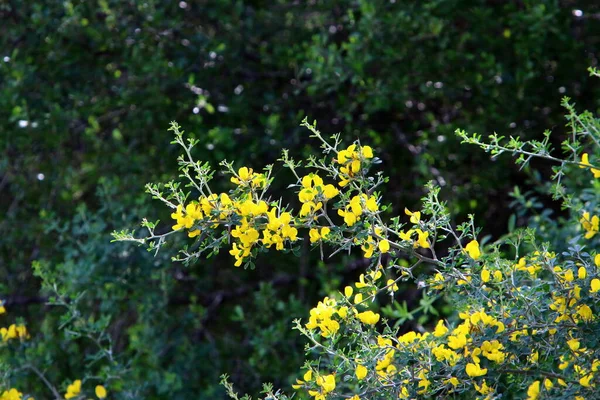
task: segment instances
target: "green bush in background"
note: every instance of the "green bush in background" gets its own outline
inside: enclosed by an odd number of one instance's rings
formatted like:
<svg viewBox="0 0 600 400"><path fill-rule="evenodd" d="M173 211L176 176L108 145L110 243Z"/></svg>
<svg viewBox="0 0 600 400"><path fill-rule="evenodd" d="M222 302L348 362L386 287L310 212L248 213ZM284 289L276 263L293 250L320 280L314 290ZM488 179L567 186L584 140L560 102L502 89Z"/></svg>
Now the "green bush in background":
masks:
<svg viewBox="0 0 600 400"><path fill-rule="evenodd" d="M537 137L546 126L561 134L565 120L558 99L568 94L580 108L596 109L597 85L588 85L583 71L594 64L600 30L597 5L591 1L458 1L246 2L72 1L48 3L12 0L0 4L0 192L0 293L10 311L4 318L23 316L33 337L22 354L0 353L3 361L18 370L25 361L47 371L53 382L72 382L84 359L98 354L92 339L79 338L68 325L80 320L105 327L120 368L127 371L130 398L190 398L219 396L218 375L228 371L242 390L256 391L262 378L286 386L296 372L302 344L290 330L292 319L306 314L313 301L356 277L364 263L358 255L319 262L305 251L296 264L271 256L247 274L234 271L229 257L217 257L186 267L171 262L165 252L157 256L111 243L109 233L149 216L166 221L170 215L158 212L142 193L145 182L164 180L176 170L176 148L169 145L168 122L175 119L202 141L194 156L215 166L223 158L258 168L276 161L283 146L296 156L309 156L315 147L298 125L304 116L319 120L322 132L339 132L347 143L359 138L374 144L390 178L386 196L395 211L414 205L422 195L422 183L434 178L453 199L454 214L476 213L490 235L505 233L512 187L523 178L509 160L490 162L488 157L459 144L452 132L458 127L471 131ZM33 372L19 375L18 385L43 398L49 395ZM65 306L46 306L55 289L40 283L53 281ZM405 288L407 302L415 301L415 288ZM548 199L540 196L536 204L547 209ZM517 224L526 222L525 215L515 211Z"/></svg>

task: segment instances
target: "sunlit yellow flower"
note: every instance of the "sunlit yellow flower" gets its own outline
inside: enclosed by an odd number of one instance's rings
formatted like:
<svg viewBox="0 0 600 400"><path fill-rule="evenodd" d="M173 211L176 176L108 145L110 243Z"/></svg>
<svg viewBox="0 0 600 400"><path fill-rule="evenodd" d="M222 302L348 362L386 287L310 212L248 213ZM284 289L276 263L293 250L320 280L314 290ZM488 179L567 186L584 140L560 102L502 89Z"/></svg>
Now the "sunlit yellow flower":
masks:
<svg viewBox="0 0 600 400"><path fill-rule="evenodd" d="M364 379L367 375L368 371L366 367L362 365L358 364L356 367L355 373L357 378L360 380Z"/></svg>
<svg viewBox="0 0 600 400"><path fill-rule="evenodd" d="M477 260L481 255L479 244L477 240L472 240L466 245L464 249L465 251L472 259Z"/></svg>
<svg viewBox="0 0 600 400"><path fill-rule="evenodd" d="M528 388L527 393L528 397L527 400L535 400L539 397L540 391L540 381L534 381Z"/></svg>
<svg viewBox="0 0 600 400"><path fill-rule="evenodd" d="M380 319L380 315L369 310L361 313L358 313L357 316L361 322L368 325L372 325L376 324L379 320Z"/></svg>
<svg viewBox="0 0 600 400"><path fill-rule="evenodd" d="M468 363L466 366L465 371L469 377L477 377L482 376L487 374L487 369L482 369L479 364Z"/></svg>

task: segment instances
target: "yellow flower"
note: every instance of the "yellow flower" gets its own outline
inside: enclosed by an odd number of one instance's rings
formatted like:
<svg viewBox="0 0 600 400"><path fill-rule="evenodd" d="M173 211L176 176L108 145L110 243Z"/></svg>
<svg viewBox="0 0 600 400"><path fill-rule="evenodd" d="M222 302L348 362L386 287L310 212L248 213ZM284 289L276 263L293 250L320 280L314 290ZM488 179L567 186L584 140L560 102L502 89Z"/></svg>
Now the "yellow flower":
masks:
<svg viewBox="0 0 600 400"><path fill-rule="evenodd" d="M586 271L585 267L581 266L578 270L578 278L581 279L585 279L587 275L587 269Z"/></svg>
<svg viewBox="0 0 600 400"><path fill-rule="evenodd" d="M539 397L540 391L540 381L534 381L528 388L527 393L528 397L527 400L535 400Z"/></svg>
<svg viewBox="0 0 600 400"><path fill-rule="evenodd" d="M568 270L564 275L564 277L565 281L570 282L572 282L574 279L574 274L572 270Z"/></svg>
<svg viewBox="0 0 600 400"><path fill-rule="evenodd" d="M568 340L567 343L568 345L571 350L576 352L580 348L580 344L579 340L573 338L573 339Z"/></svg>
<svg viewBox="0 0 600 400"><path fill-rule="evenodd" d="M361 151L363 157L367 159L373 158L373 151L371 147L369 146L362 146Z"/></svg>
<svg viewBox="0 0 600 400"><path fill-rule="evenodd" d="M465 251L472 259L477 260L480 256L481 254L478 241L476 240L471 240L465 247Z"/></svg>
<svg viewBox="0 0 600 400"><path fill-rule="evenodd" d="M577 308L577 314L585 321L589 321L593 318L593 313L590 307L585 304L581 305Z"/></svg>
<svg viewBox="0 0 600 400"><path fill-rule="evenodd" d="M486 381L484 379L481 386L477 385L477 383L474 383L476 389L480 394L485 395L490 394L494 392L494 388L487 385Z"/></svg>
<svg viewBox="0 0 600 400"><path fill-rule="evenodd" d="M451 378L444 380L443 383L447 385L448 384L452 384L455 388L460 383L458 379L455 377L451 377Z"/></svg>
<svg viewBox="0 0 600 400"><path fill-rule="evenodd" d="M308 370L303 376L303 379L306 381L311 381L312 379L312 370Z"/></svg>
<svg viewBox="0 0 600 400"><path fill-rule="evenodd" d="M346 286L344 290L344 293L347 298L350 298L352 296L353 292L353 288L350 286Z"/></svg>
<svg viewBox="0 0 600 400"><path fill-rule="evenodd" d="M81 390L81 380L75 380L72 384L68 385L66 394L65 395L65 399L70 399L78 396Z"/></svg>
<svg viewBox="0 0 600 400"><path fill-rule="evenodd" d="M445 320L439 320L433 333L433 334L435 337L439 337L443 336L448 332L448 328L445 326L444 321Z"/></svg>
<svg viewBox="0 0 600 400"><path fill-rule="evenodd" d="M494 280L497 282L501 282L503 278L502 272L497 270L493 274Z"/></svg>
<svg viewBox="0 0 600 400"><path fill-rule="evenodd" d="M3 391L0 395L0 400L21 400L22 396L22 393L17 390L13 388L11 388L11 389L7 391ZM32 400L34 399L30 397L28 399Z"/></svg>
<svg viewBox="0 0 600 400"><path fill-rule="evenodd" d="M449 336L448 339L448 346L453 349L456 350L460 349L466 346L467 342L467 338L465 334L456 334L458 335Z"/></svg>
<svg viewBox="0 0 600 400"><path fill-rule="evenodd" d="M380 241L378 245L379 249L381 252L382 253L386 253L390 250L390 246L389 241L384 239L385 240Z"/></svg>
<svg viewBox="0 0 600 400"><path fill-rule="evenodd" d="M357 316L362 323L369 325L374 325L379 321L380 317L380 315L369 310L361 313L358 313Z"/></svg>
<svg viewBox="0 0 600 400"><path fill-rule="evenodd" d="M537 363L539 359L539 352L537 351L535 351L530 355L529 360L531 363Z"/></svg>
<svg viewBox="0 0 600 400"><path fill-rule="evenodd" d="M584 165L580 165L580 168L586 168L586 166L590 167L591 172L592 172L594 177L596 178L600 178L600 170L593 168L591 168L591 164L589 162L589 157L587 153L583 153L582 155L581 164L585 164Z"/></svg>
<svg viewBox="0 0 600 400"><path fill-rule="evenodd" d="M366 201L365 205L368 210L372 212L377 212L379 209L379 207L377 203L377 198L373 195Z"/></svg>
<svg viewBox="0 0 600 400"><path fill-rule="evenodd" d="M318 230L319 229L313 228L309 230L310 242L313 243L314 243L320 240L320 236Z"/></svg>
<svg viewBox="0 0 600 400"><path fill-rule="evenodd" d="M0 300L0 315L6 313L6 310L4 306L4 302Z"/></svg>
<svg viewBox="0 0 600 400"><path fill-rule="evenodd" d="M355 283L356 288L359 289L360 289L369 285L369 283L366 283L365 280L365 275L363 274L362 273L359 277L359 281Z"/></svg>
<svg viewBox="0 0 600 400"><path fill-rule="evenodd" d="M421 214L420 211L412 212L406 208L405 209L405 214L409 216L410 216L410 222L414 224L418 224L420 221Z"/></svg>
<svg viewBox="0 0 600 400"><path fill-rule="evenodd" d="M591 290L590 288L590 293L595 293L599 291L600 291L600 279L596 278L595 278L590 282Z"/></svg>
<svg viewBox="0 0 600 400"><path fill-rule="evenodd" d="M95 388L95 392L96 396L100 399L103 399L107 397L107 392L104 386L100 385L97 385Z"/></svg>
<svg viewBox="0 0 600 400"><path fill-rule="evenodd" d="M581 386L585 387L589 387L593 386L590 382L593 378L593 374L589 374L585 376L581 378L580 378L579 382Z"/></svg>
<svg viewBox="0 0 600 400"><path fill-rule="evenodd" d="M362 303L363 299L363 295L360 293L359 293L354 296L354 304L357 304Z"/></svg>
<svg viewBox="0 0 600 400"><path fill-rule="evenodd" d="M486 283L489 282L491 276L490 272L487 268L483 268L480 275L481 275L481 278L482 282Z"/></svg>
<svg viewBox="0 0 600 400"><path fill-rule="evenodd" d="M551 390L554 385L550 379L545 379L543 383L544 383L544 386L548 391Z"/></svg>
<svg viewBox="0 0 600 400"><path fill-rule="evenodd" d="M597 266L595 267L600 267L600 254L597 254L594 258L594 264Z"/></svg>
<svg viewBox="0 0 600 400"><path fill-rule="evenodd" d="M398 286L393 279L388 279L386 283L386 285L388 288L387 290L392 293L398 290L399 289Z"/></svg>
<svg viewBox="0 0 600 400"><path fill-rule="evenodd" d="M321 387L324 393L328 393L334 390L336 386L335 379L335 375L331 374L323 376L318 376L316 380L317 385Z"/></svg>
<svg viewBox="0 0 600 400"><path fill-rule="evenodd" d="M487 374L487 369L482 369L479 364L468 363L466 366L465 370L468 376L473 377L477 377L482 376Z"/></svg>
<svg viewBox="0 0 600 400"><path fill-rule="evenodd" d="M589 212L584 212L580 221L585 231L586 231L585 238L588 239L592 238L594 235L598 233L600 224L600 220L597 215L591 216Z"/></svg>
<svg viewBox="0 0 600 400"><path fill-rule="evenodd" d="M311 381L312 379L312 370L308 370L303 376L303 379L305 380L296 379L296 384L294 384L293 383L292 388L297 389L299 389L304 386L305 383Z"/></svg>
<svg viewBox="0 0 600 400"><path fill-rule="evenodd" d="M331 184L328 184L323 187L323 195L325 196L326 200L328 200L338 195L340 191Z"/></svg>
<svg viewBox="0 0 600 400"><path fill-rule="evenodd" d="M365 366L358 364L356 368L355 373L358 379L361 380L365 378L368 372L367 368Z"/></svg>
<svg viewBox="0 0 600 400"><path fill-rule="evenodd" d="M416 229L415 232L417 232L418 236L417 242L414 243L414 246L417 247L426 248L430 248L430 246L427 240L429 236L429 232L424 232L420 229Z"/></svg>

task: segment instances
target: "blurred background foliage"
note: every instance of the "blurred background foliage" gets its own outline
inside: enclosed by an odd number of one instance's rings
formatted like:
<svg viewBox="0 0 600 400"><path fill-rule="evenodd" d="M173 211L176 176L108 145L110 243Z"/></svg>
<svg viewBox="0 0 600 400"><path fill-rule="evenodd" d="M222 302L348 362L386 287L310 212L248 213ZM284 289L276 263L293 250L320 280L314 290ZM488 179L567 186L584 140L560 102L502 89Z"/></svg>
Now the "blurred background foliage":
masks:
<svg viewBox="0 0 600 400"><path fill-rule="evenodd" d="M512 188L525 179L508 158L491 162L487 154L459 144L453 133L458 126L472 132L539 137L545 128L553 128L558 148L565 123L559 99L568 94L581 109L597 110L598 85L588 85L585 68L596 65L600 35L600 8L595 1L558 0L302 1L204 1L112 0L51 2L8 0L0 2L0 293L8 309L1 324L22 316L33 336L25 348L0 352L0 360L14 372L4 376L21 389L45 399L50 395L36 376L20 370L26 363L35 365L62 388L84 374L102 377L123 398L219 398L218 375L227 371L240 389L256 392L262 379L286 388L301 365L304 344L291 329L291 319L305 317L316 300L356 278L366 264L356 255L322 261L304 251L300 259L272 254L259 260L255 271L236 270L227 254L187 267L171 262L168 250L155 257L140 248L110 243L110 231L136 226L142 218L169 220L169 212L142 192L145 182L167 180L176 175L176 149L167 130L169 121L176 120L203 143L194 156L215 166L224 158L258 169L277 160L283 147L297 158L318 152L318 147L298 125L304 116L317 120L322 133L341 133L347 144L358 138L374 147L390 180L385 195L395 213L418 208L424 182L436 180L458 220L473 212L485 233L498 237L508 229ZM119 363L102 360L94 361L95 344L63 328L81 322L107 332ZM290 198L284 191L291 178L277 165L274 174L281 183L272 195ZM46 305L55 290L69 307ZM416 288L406 288L403 296L409 303L417 301ZM214 182L220 191L229 188L226 178Z"/></svg>

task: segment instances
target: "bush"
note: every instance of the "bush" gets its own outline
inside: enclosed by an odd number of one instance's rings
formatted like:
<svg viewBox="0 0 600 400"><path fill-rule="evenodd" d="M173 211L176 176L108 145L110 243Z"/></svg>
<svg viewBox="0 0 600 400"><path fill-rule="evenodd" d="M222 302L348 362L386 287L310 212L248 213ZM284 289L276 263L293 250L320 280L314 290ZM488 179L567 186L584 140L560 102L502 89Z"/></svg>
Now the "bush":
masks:
<svg viewBox="0 0 600 400"><path fill-rule="evenodd" d="M0 5L3 53L0 70L7 78L0 90L1 206L4 210L0 289L8 311L5 327L26 322L31 339L1 357L13 370L5 384L49 396L49 390L29 366L33 366L64 394L77 375L97 378L81 382L85 390L104 383L112 396L155 398L217 397L224 392L214 385L220 372L227 371L242 390L255 390L261 377L284 387L301 359L302 339L287 330L293 318L308 314L307 305L349 283L367 264L355 253L317 261L318 252L309 253L309 231L299 231L305 238L298 263L290 263L285 253L258 258L256 271L230 270L227 252L187 267L170 263L171 250L147 255L126 246L108 244L109 231L131 226L144 215L168 220L169 209L154 211L146 198L139 195L144 182L167 180L174 168L174 147L164 146L167 122L173 118L196 132L194 156L213 164L224 157L258 168L274 160L284 146L298 159L315 153L297 122L306 114L319 118L321 130L341 133L342 141L371 143L391 181L378 187L390 204L390 216L414 206L423 193L422 184L432 178L445 189L439 193L457 219L475 211L483 235L502 235L511 212L506 194L521 177L503 159L479 169L487 156L461 148L452 132L458 127L472 131L511 130L526 139L540 126L555 126L562 118L557 102L560 87L583 107L595 108L595 87L579 74L584 65L595 63L598 29L593 15L598 6L583 4L584 18L558 2L470 4L438 1L412 5L383 1L292 4L288 2L216 2L207 8L188 2L60 2L49 4L32 1ZM447 315L440 297L432 296L419 302L420 289L400 281L395 303L382 301L379 312L404 330L430 324L434 308ZM270 193L274 199L284 195L293 173L275 167ZM543 234L560 246L571 233L552 234L546 210L531 223L547 227ZM548 207L548 199L524 191L517 201ZM168 246L179 250L187 243L186 235L171 235ZM525 217L539 208L526 207L514 225L525 224ZM226 181L214 179L213 190L227 191ZM288 198L295 208L300 199ZM81 368L81 357L90 363Z"/></svg>

